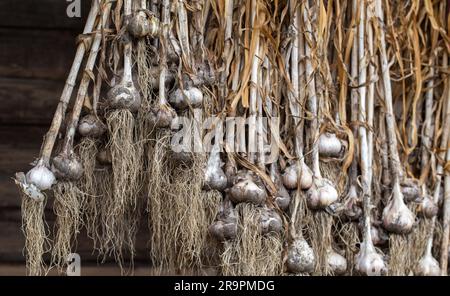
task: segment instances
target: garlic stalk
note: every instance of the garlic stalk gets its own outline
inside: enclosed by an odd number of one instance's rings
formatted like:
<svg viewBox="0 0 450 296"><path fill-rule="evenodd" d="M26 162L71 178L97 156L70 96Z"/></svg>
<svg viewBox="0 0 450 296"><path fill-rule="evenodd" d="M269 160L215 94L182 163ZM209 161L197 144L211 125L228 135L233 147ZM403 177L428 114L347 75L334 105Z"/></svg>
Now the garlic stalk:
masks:
<svg viewBox="0 0 450 296"><path fill-rule="evenodd" d="M72 180L78 180L83 175L83 166L73 150L73 143L81 111L88 89L91 78L89 74L93 71L99 50L102 38L102 28L104 28L108 19L111 7L111 3L107 3L102 9L101 20L97 27L97 32L92 43L90 53L86 63L85 70L81 80L74 106L66 130L62 152L53 158L52 165L52 170L58 178Z"/></svg>
<svg viewBox="0 0 450 296"><path fill-rule="evenodd" d="M21 184L21 188L25 188L28 192L38 196L43 194L39 192L50 189L52 185L56 182L56 178L50 170L50 160L57 136L75 85L79 70L86 51L88 49L85 42L80 42L77 48L74 60L73 62L62 93L50 127L44 139L39 158L36 163L36 166L29 171L26 175L26 177L16 181ZM99 4L97 0L92 0L91 8L83 31L83 35L89 34L92 32L99 9Z"/></svg>
<svg viewBox="0 0 450 296"><path fill-rule="evenodd" d="M123 54L124 64L124 69L121 81L108 91L107 96L109 106L114 109L127 109L132 112L137 112L140 107L141 101L140 94L134 84L132 74L132 42L128 36L124 36L124 50ZM124 0L124 10L125 26L128 25L131 14L131 0Z"/></svg>
<svg viewBox="0 0 450 296"><path fill-rule="evenodd" d="M313 179L313 183L306 196L308 206L312 209L321 209L325 208L338 200L338 194L331 181L321 176L318 144L319 132L319 114L315 82L314 75L315 75L311 60L312 56L310 46L308 42L304 42L305 49L306 67L306 78L308 82L307 88L308 92L308 103L310 111L314 117L311 123L311 129L313 142L312 147ZM302 6L303 14L303 19L305 27L305 33L311 34L313 32L308 13L309 11L309 6L308 2L304 2ZM312 40L314 38L308 38Z"/></svg>
<svg viewBox="0 0 450 296"><path fill-rule="evenodd" d="M392 199L388 204L383 211L383 226L389 231L397 233L407 233L411 231L414 221L414 216L413 214L404 203L404 197L401 191L400 182L403 178L403 174L399 157L397 146L395 119L393 110L391 82L387 57L386 48L385 35L384 30L380 30L380 49L380 58L385 102L386 112L386 123L388 139L388 146L391 157L391 168L393 175ZM381 0L376 0L376 17L383 23L383 15L381 3Z"/></svg>
<svg viewBox="0 0 450 296"><path fill-rule="evenodd" d="M170 18L170 0L162 0L162 11L161 15L162 27L162 31L160 51L160 64L159 87L159 102L158 106L151 108L148 113L147 117L151 125L158 128L166 128L170 127L172 122L176 116L175 112L169 104L167 100L166 93L166 87L165 87L168 68L167 65L167 58L168 50L167 52L169 38Z"/></svg>

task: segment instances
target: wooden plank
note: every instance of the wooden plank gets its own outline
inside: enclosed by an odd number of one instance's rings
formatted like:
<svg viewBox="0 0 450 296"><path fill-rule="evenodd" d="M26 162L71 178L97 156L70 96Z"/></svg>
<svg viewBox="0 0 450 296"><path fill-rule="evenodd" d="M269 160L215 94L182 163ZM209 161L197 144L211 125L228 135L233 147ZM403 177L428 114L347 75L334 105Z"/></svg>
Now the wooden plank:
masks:
<svg viewBox="0 0 450 296"><path fill-rule="evenodd" d="M28 30L14 29L0 29L0 77L29 78L44 79L65 80L71 66L76 50L76 41L77 32L69 31L39 30L32 29Z"/></svg>
<svg viewBox="0 0 450 296"><path fill-rule="evenodd" d="M9 125L40 125L49 126L60 97L64 83L60 81L25 79L16 79L0 78L0 114L2 114L0 118L0 124Z"/></svg>
<svg viewBox="0 0 450 296"><path fill-rule="evenodd" d="M89 0L84 0L80 1L81 5L81 18L76 17L72 18L68 17L66 10L70 3L64 0L23 0L19 1L15 0L2 0L0 3L0 27L38 28L81 29L84 25L87 16L89 12L91 1Z"/></svg>

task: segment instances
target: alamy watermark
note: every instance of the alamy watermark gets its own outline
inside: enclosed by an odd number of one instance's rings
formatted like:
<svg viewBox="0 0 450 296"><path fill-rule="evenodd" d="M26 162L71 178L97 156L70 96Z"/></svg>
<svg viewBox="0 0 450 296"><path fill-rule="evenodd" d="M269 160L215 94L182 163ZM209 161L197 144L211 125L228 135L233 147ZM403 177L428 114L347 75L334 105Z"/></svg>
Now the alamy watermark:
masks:
<svg viewBox="0 0 450 296"><path fill-rule="evenodd" d="M66 12L66 13L69 18L73 18L75 17L80 18L81 16L81 0L66 0L66 1L71 3L67 5Z"/></svg>
<svg viewBox="0 0 450 296"><path fill-rule="evenodd" d="M272 118L253 116L245 117L225 117L227 118L213 117L203 118L202 110L194 108L192 117L178 117L172 124L172 129L176 131L172 137L171 142L171 149L177 153L185 152L190 153L198 153L211 152L214 147L218 147L220 152L225 151L229 153L236 152L257 155L259 159L266 163L270 163L274 162L278 159L281 141L279 132L280 120L277 116Z"/></svg>

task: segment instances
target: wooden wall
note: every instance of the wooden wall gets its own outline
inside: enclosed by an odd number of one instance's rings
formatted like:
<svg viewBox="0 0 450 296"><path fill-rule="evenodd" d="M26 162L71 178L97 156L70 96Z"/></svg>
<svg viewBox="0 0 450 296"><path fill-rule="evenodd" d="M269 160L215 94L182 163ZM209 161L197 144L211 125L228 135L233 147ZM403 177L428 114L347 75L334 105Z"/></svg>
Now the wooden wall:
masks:
<svg viewBox="0 0 450 296"><path fill-rule="evenodd" d="M16 171L27 171L30 167L29 163L38 156L42 138L50 123L76 50L75 37L82 32L91 0L82 0L82 18L70 18L65 14L68 3L64 0L0 0L0 7L0 274L24 274L24 258L22 252L24 241L21 230L20 199L16 188L11 178ZM91 265L96 263L96 257L92 255L90 242L85 236L79 239L78 251L81 255L83 264ZM139 240L139 250L138 260L146 260L146 245L145 230ZM116 269L101 269L100 273L117 273ZM49 206L48 215L51 219L52 210ZM91 273L96 274L98 270L90 268Z"/></svg>

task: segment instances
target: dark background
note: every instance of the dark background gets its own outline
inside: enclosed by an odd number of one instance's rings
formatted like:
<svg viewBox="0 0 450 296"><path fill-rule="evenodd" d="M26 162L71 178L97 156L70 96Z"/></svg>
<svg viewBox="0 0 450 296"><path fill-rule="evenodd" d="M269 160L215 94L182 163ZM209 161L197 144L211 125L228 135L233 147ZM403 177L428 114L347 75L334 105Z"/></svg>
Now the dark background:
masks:
<svg viewBox="0 0 450 296"><path fill-rule="evenodd" d="M65 0L0 0L0 275L25 275L25 269L23 252L24 240L21 230L20 198L12 177L16 171L29 171L31 162L38 157L42 139L50 124L76 51L76 36L83 32L84 23L90 7L91 0L82 0L82 18L69 18L66 14L67 5L71 4ZM112 262L101 266L97 265L97 258L92 253L92 247L89 239L83 234L78 241L77 252L81 254L82 266L82 274L97 274L101 275L120 274L119 270ZM146 251L146 233L144 228L137 242L138 253L135 274L151 274ZM47 206L50 227L54 224L50 201Z"/></svg>

